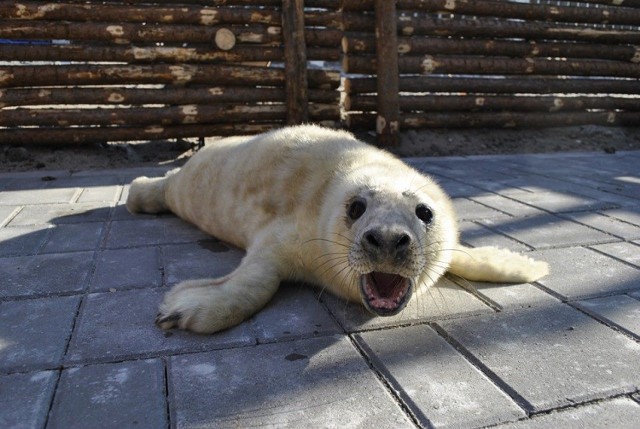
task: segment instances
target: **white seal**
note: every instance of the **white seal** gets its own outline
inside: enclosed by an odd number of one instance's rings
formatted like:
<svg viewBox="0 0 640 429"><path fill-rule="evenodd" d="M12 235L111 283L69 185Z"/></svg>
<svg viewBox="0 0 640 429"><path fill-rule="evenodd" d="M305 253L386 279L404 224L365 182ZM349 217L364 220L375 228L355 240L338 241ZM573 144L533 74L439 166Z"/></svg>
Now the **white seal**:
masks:
<svg viewBox="0 0 640 429"><path fill-rule="evenodd" d="M315 284L343 298L361 303L375 315L395 315L403 309L416 290L430 288L447 270L466 279L505 282L529 282L548 273L547 264L509 251L490 247L464 249L458 242L457 221L449 198L431 178L411 168L392 155L359 141L350 133L313 126L299 126L281 129L256 136L226 138L199 151L182 167L161 178L139 177L131 183L127 204L129 211L153 213L170 211L216 237L246 250L246 255L236 270L223 278L186 281L177 285L166 295L156 322L163 329L177 327L203 333L211 333L234 326L254 314L271 299L283 279Z"/></svg>

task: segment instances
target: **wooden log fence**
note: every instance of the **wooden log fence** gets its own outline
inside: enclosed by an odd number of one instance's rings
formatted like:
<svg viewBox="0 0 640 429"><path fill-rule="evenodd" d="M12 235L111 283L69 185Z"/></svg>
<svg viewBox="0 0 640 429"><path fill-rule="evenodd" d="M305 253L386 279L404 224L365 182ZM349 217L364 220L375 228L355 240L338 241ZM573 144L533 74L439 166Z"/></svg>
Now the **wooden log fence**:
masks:
<svg viewBox="0 0 640 429"><path fill-rule="evenodd" d="M209 0L153 0L148 2L67 0L62 2L38 1L0 2L0 144L54 144L159 139L254 133L285 125L312 121L334 126L376 129L381 145L394 145L400 129L431 127L532 127L589 124L627 126L640 124L640 0L599 0L527 2L488 0Z"/></svg>

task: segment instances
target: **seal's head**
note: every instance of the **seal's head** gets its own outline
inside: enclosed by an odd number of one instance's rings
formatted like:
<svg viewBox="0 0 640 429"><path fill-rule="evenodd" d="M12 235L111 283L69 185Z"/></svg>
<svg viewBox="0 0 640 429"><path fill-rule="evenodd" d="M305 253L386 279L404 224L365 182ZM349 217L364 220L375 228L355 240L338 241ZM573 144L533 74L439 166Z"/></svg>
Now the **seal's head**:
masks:
<svg viewBox="0 0 640 429"><path fill-rule="evenodd" d="M426 289L435 283L447 270L457 238L456 222L450 202L442 190L429 178L398 162L399 171L387 174L389 181L382 180L366 183L359 183L344 192L342 202L336 208L331 227L329 245L341 247L346 255L346 267L335 264L342 272L334 277L345 281L333 282L336 286L330 288L334 293L353 300L361 301L368 310L377 315L384 316L395 315L405 307L417 289Z"/></svg>

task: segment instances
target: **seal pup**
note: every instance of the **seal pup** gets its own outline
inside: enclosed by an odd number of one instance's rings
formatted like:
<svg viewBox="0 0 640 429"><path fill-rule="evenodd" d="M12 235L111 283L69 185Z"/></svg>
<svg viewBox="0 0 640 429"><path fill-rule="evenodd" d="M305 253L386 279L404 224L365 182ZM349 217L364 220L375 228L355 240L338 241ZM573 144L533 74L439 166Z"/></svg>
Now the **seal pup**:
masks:
<svg viewBox="0 0 640 429"><path fill-rule="evenodd" d="M184 281L169 291L160 307L156 323L163 329L180 328L202 333L213 333L236 325L253 315L269 301L283 280L295 280L315 284L345 299L361 303L375 315L386 316L400 313L417 290L425 290L433 285L447 270L468 280L499 282L530 282L548 274L547 264L509 251L491 247L465 248L458 243L457 221L450 200L433 179L413 169L391 154L361 142L348 132L306 125L280 129L255 136L225 138L199 151L182 168L171 171L163 178L139 177L132 182L126 205L131 213L157 213L170 211L216 237L246 250L246 255L234 271L221 278Z"/></svg>

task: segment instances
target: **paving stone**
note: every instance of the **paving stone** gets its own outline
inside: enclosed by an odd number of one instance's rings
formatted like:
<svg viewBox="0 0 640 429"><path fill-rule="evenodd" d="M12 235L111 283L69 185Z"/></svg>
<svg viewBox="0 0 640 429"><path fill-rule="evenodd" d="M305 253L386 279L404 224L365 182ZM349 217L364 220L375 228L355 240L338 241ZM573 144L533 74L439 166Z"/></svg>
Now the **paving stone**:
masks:
<svg viewBox="0 0 640 429"><path fill-rule="evenodd" d="M616 243L611 243L594 246L591 248L598 250L598 251L612 256L633 265L640 267L640 246L636 244L625 242L620 242Z"/></svg>
<svg viewBox="0 0 640 429"><path fill-rule="evenodd" d="M465 282L467 287L473 288L475 294L480 296L495 307L501 310L509 310L519 308L527 308L551 304L560 302L551 295L528 283L518 284L506 284L475 282L471 282L460 280Z"/></svg>
<svg viewBox="0 0 640 429"><path fill-rule="evenodd" d="M536 192L528 192L524 190L518 193L514 192L509 193L509 197L515 199L532 206L555 213L586 211L590 211L611 208L616 208L611 203L593 199L567 192L541 192L536 189L528 189Z"/></svg>
<svg viewBox="0 0 640 429"><path fill-rule="evenodd" d="M222 428L263 426L274 427L358 427L399 428L414 427L346 337L324 337L206 353L170 357L169 374L169 401L172 420L177 428L218 427Z"/></svg>
<svg viewBox="0 0 640 429"><path fill-rule="evenodd" d="M575 304L580 308L585 311L608 324L612 324L621 329L640 339L640 301L625 295L617 295L608 297L579 301Z"/></svg>
<svg viewBox="0 0 640 429"><path fill-rule="evenodd" d="M11 221L9 225L14 226L20 225L61 224L92 222L103 222L107 220L111 211L111 207L95 203L86 203L82 204L66 204L34 205L24 207L16 217Z"/></svg>
<svg viewBox="0 0 640 429"><path fill-rule="evenodd" d="M133 247L173 243L179 243L194 242L199 240L212 238L189 223L172 216L173 217L164 217L146 218L137 220L117 221L112 222L111 227L107 241L107 247L112 248Z"/></svg>
<svg viewBox="0 0 640 429"><path fill-rule="evenodd" d="M62 203L68 203L72 202L73 198L79 193L79 189L71 188L62 188L60 189L22 189L18 191L4 191L0 192L0 205L20 205L39 204Z"/></svg>
<svg viewBox="0 0 640 429"><path fill-rule="evenodd" d="M93 264L93 252L78 252L76 253L52 254L24 257L18 257L0 258L0 277L3 282L0 292L0 297L8 298L13 297L54 294L61 293L78 292L83 290L87 281L89 273Z"/></svg>
<svg viewBox="0 0 640 429"><path fill-rule="evenodd" d="M462 319L436 322L456 341L495 376L495 381L530 412L537 412L636 391L640 385L640 344L566 305L559 304L512 312L507 312Z"/></svg>
<svg viewBox="0 0 640 429"><path fill-rule="evenodd" d="M166 282L169 286L189 279L215 278L223 276L233 271L240 263L245 253L239 250L214 239L208 238L197 242L183 245L163 246L163 260Z"/></svg>
<svg viewBox="0 0 640 429"><path fill-rule="evenodd" d="M226 331L214 335L204 336L178 330L167 332L156 327L154 323L157 310L165 291L156 289L142 289L109 293L101 293L91 294L87 297L73 335L66 360L70 363L111 361L136 357L149 357L162 355L168 352L179 352L208 350L225 347L234 347L256 343L248 322Z"/></svg>
<svg viewBox="0 0 640 429"><path fill-rule="evenodd" d="M52 225L39 225L37 226L31 226L9 227L0 228L0 256L7 256L32 255L38 252L47 238Z"/></svg>
<svg viewBox="0 0 640 429"><path fill-rule="evenodd" d="M60 364L71 329L80 297L60 297L54 298L0 302L0 371L8 371L53 368Z"/></svg>
<svg viewBox="0 0 640 429"><path fill-rule="evenodd" d="M159 428L167 426L164 386L164 366L160 360L144 360L97 365L66 369L62 373L47 428L86 428L89 424L91 428Z"/></svg>
<svg viewBox="0 0 640 429"><path fill-rule="evenodd" d="M375 366L410 409L424 427L478 427L516 420L525 416L524 411L489 379L463 357L430 327L423 325L356 334L356 339Z"/></svg>
<svg viewBox="0 0 640 429"><path fill-rule="evenodd" d="M310 285L298 283L286 283L281 285L278 292L265 308L259 311L252 319L253 328L260 342L315 336L322 336L343 333L340 328L314 294Z"/></svg>
<svg viewBox="0 0 640 429"><path fill-rule="evenodd" d="M473 247L491 246L508 249L519 252L528 252L531 248L510 238L489 229L482 225L468 221L463 221L459 223L460 235L460 241L464 244Z"/></svg>
<svg viewBox="0 0 640 429"><path fill-rule="evenodd" d="M557 249L535 252L535 258L546 261L550 264L550 274L537 282L557 294L564 299L573 300L616 294L640 288L640 270L588 249L582 248L568 248L566 249Z"/></svg>
<svg viewBox="0 0 640 429"><path fill-rule="evenodd" d="M157 287L162 285L162 275L158 248L154 247L142 247L144 248L105 250L98 254L96 268L91 283L91 291L110 291L114 289L129 289L134 288Z"/></svg>
<svg viewBox="0 0 640 429"><path fill-rule="evenodd" d="M350 332L402 325L410 323L431 321L443 318L448 318L487 313L491 313L494 311L477 298L449 280L444 278L433 287L419 294L415 294L402 312L394 316L378 317L370 313L360 303L350 303L327 292L322 294L321 298L333 315L344 329Z"/></svg>
<svg viewBox="0 0 640 429"><path fill-rule="evenodd" d="M546 215L526 218L498 219L486 219L479 222L536 249L574 245L595 244L614 241L618 241L619 239L599 231L553 215Z"/></svg>
<svg viewBox="0 0 640 429"><path fill-rule="evenodd" d="M93 222L91 223L67 224L58 225L53 228L50 236L42 250L42 253L69 252L87 250L94 250L98 248L104 227L104 223Z"/></svg>
<svg viewBox="0 0 640 429"><path fill-rule="evenodd" d="M545 212L541 210L500 195L484 193L480 195L470 197L472 200L495 209L513 216L520 217L537 216L545 214Z"/></svg>
<svg viewBox="0 0 640 429"><path fill-rule="evenodd" d="M623 221L640 227L640 205L637 206L627 207L618 209L608 210L601 212L606 215Z"/></svg>
<svg viewBox="0 0 640 429"><path fill-rule="evenodd" d="M9 222L20 208L17 206L0 206L0 227L4 226L9 223Z"/></svg>
<svg viewBox="0 0 640 429"><path fill-rule="evenodd" d="M468 199L460 198L456 198L452 200L456 214L459 220L472 220L496 218L500 219L509 218L509 216L505 214L482 205Z"/></svg>
<svg viewBox="0 0 640 429"><path fill-rule="evenodd" d="M500 426L500 429L523 429L546 428L581 429L586 427L597 428L636 429L640 420L640 405L632 400L623 397L578 407L561 410L514 423Z"/></svg>
<svg viewBox="0 0 640 429"><path fill-rule="evenodd" d="M53 371L44 371L31 373L0 376L0 428L22 429L42 428L45 424L57 378L57 373Z"/></svg>
<svg viewBox="0 0 640 429"><path fill-rule="evenodd" d="M640 238L640 227L623 222L611 217L605 216L598 213L580 212L582 213L575 213L562 215L561 216L602 231L620 238L624 238L628 240Z"/></svg>
<svg viewBox="0 0 640 429"><path fill-rule="evenodd" d="M122 186L114 185L108 186L95 186L84 188L77 201L80 203L101 201L102 202L114 202L118 201L121 191Z"/></svg>
<svg viewBox="0 0 640 429"><path fill-rule="evenodd" d="M464 183L456 181L450 180L437 180L437 182L445 191L450 198L472 197L485 192L481 189L477 187Z"/></svg>

